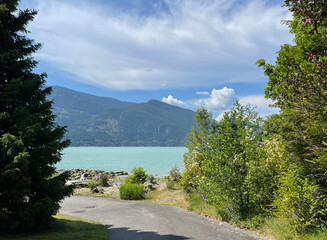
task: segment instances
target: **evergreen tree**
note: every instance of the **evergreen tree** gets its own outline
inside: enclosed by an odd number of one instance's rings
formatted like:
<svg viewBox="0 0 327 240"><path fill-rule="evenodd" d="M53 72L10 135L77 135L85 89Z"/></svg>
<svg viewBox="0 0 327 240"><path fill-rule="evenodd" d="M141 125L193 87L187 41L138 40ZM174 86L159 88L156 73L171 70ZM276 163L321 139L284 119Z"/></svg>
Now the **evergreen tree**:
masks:
<svg viewBox="0 0 327 240"><path fill-rule="evenodd" d="M37 74L32 71L38 63L30 56L39 49L41 45L26 37L28 22L32 20L37 13L34 9L18 10L18 0L0 0L0 231L32 230L50 222L51 216L57 213L59 209L59 201L72 193L72 188L64 185L69 176L68 173L55 174L55 165L61 158L60 151L69 145L69 141L61 141L66 130L64 127L60 127L54 123L55 117L52 113L52 102L45 97L51 93L51 88L45 86L46 73Z"/></svg>

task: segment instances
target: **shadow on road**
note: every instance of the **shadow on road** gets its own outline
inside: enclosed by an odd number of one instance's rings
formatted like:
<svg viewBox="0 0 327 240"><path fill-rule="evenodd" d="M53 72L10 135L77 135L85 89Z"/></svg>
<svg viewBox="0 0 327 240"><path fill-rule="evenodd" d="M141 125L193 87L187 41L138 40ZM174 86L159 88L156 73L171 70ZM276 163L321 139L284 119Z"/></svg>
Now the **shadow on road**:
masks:
<svg viewBox="0 0 327 240"><path fill-rule="evenodd" d="M170 235L172 234L166 235L161 235L155 232L144 232L136 230L131 230L128 228L114 228L113 225L105 225L106 228L109 236L108 239L113 240L185 240L190 239L190 238L182 236Z"/></svg>

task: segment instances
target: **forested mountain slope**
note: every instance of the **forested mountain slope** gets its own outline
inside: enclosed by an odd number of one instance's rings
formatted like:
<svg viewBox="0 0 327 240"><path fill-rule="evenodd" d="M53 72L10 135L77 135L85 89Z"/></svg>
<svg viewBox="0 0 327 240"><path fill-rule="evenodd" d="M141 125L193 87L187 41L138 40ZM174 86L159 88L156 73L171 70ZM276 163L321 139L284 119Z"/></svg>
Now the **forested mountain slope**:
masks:
<svg viewBox="0 0 327 240"><path fill-rule="evenodd" d="M104 97L100 97L75 91L66 88L54 86L53 92L49 98L54 100L54 112L57 116L57 121L59 125L66 125L68 130L66 137L71 139L72 146L183 146L187 138L187 134L195 124L193 111L174 106L158 101L154 100L144 103L139 103L123 102L113 98Z"/></svg>

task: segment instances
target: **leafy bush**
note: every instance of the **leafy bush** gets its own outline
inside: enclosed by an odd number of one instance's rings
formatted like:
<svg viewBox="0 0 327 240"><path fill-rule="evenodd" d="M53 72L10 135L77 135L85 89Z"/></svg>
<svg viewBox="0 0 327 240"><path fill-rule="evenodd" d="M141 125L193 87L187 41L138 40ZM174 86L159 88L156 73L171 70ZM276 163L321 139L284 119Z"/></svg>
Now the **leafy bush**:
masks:
<svg viewBox="0 0 327 240"><path fill-rule="evenodd" d="M326 216L326 200L323 196L319 194L319 189L318 185L314 185L306 178L301 177L301 174L294 170L290 170L289 172L284 173L279 182L280 183L280 187L276 193L276 198L273 203L274 211L275 216L282 221L289 223L295 233L301 233L308 229L318 227L320 224L320 219Z"/></svg>
<svg viewBox="0 0 327 240"><path fill-rule="evenodd" d="M200 190L205 193L209 202L213 204L218 208L228 202L228 210L234 221L239 221L249 217L261 210L261 201L256 192L252 190L252 183L248 181L248 177L251 171L255 169L262 156L261 147L262 143L261 126L261 120L256 112L249 106L243 106L236 102L231 110L223 115L223 119L216 125L217 133L212 134L207 144L207 149L204 151L206 158L202 164L203 175L199 181Z"/></svg>
<svg viewBox="0 0 327 240"><path fill-rule="evenodd" d="M91 188L91 189L98 186L99 184L95 181L92 180L87 183L87 187Z"/></svg>
<svg viewBox="0 0 327 240"><path fill-rule="evenodd" d="M132 175L127 178L126 179L126 183L138 184L142 184L145 183L148 175L147 175L145 170L143 168L139 167L140 168L134 168L132 171Z"/></svg>
<svg viewBox="0 0 327 240"><path fill-rule="evenodd" d="M176 182L172 180L172 179L169 175L165 180L167 189L172 190L173 190Z"/></svg>
<svg viewBox="0 0 327 240"><path fill-rule="evenodd" d="M99 184L104 187L108 187L109 186L108 181L109 177L107 173L103 173L100 175Z"/></svg>
<svg viewBox="0 0 327 240"><path fill-rule="evenodd" d="M201 173L199 165L195 159L194 159L196 156L193 151L192 154L188 153L183 154L184 169L185 167L183 174L182 173L182 178L180 183L182 188L188 193L192 191L197 189L199 185L199 181L198 176L201 176Z"/></svg>
<svg viewBox="0 0 327 240"><path fill-rule="evenodd" d="M138 200L143 199L143 194L145 193L145 189L143 185L139 184L125 183L119 187L120 197L121 199L130 200Z"/></svg>
<svg viewBox="0 0 327 240"><path fill-rule="evenodd" d="M177 165L176 165L170 170L169 174L172 180L172 181L179 182L181 181L182 176L179 169Z"/></svg>
<svg viewBox="0 0 327 240"><path fill-rule="evenodd" d="M195 120L197 124L197 128L192 128L190 133L188 133L188 137L189 143L185 144L189 151L183 155L184 170L181 181L181 185L183 189L187 192L191 192L193 190L198 189L200 181L203 175L202 168L204 162L206 157L205 156L208 149L208 143L211 136L213 134L216 132L216 127L217 123L214 119L211 113L204 108L200 108L196 111Z"/></svg>

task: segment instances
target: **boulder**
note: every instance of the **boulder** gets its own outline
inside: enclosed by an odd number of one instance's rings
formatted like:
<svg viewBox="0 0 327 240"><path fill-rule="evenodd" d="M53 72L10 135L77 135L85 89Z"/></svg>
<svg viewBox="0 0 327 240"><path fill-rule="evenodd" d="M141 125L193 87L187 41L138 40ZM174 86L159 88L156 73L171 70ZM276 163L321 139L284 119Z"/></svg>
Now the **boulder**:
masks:
<svg viewBox="0 0 327 240"><path fill-rule="evenodd" d="M99 191L97 187L93 187L91 190L91 191L94 195L94 193L99 193Z"/></svg>
<svg viewBox="0 0 327 240"><path fill-rule="evenodd" d="M144 186L147 193L153 191L154 189L152 184L150 183L145 183Z"/></svg>

